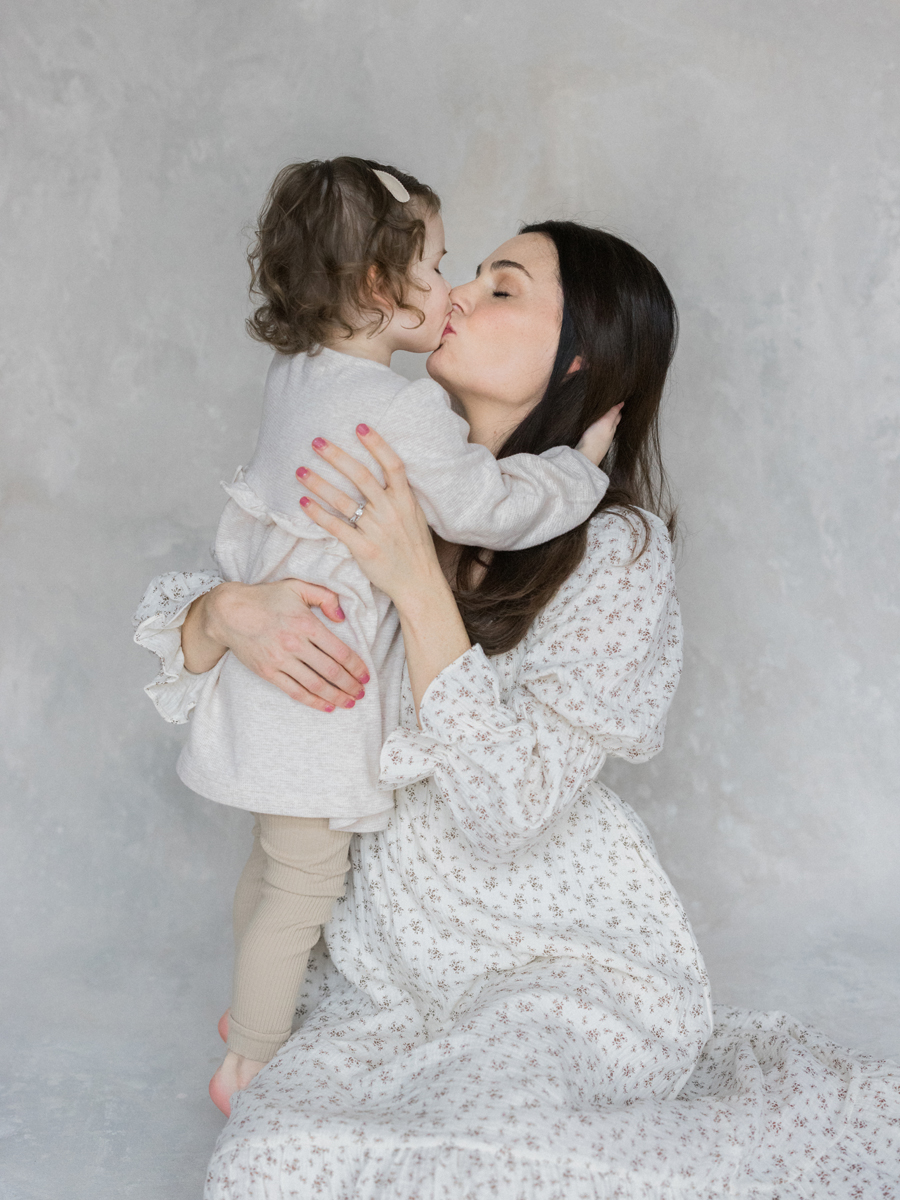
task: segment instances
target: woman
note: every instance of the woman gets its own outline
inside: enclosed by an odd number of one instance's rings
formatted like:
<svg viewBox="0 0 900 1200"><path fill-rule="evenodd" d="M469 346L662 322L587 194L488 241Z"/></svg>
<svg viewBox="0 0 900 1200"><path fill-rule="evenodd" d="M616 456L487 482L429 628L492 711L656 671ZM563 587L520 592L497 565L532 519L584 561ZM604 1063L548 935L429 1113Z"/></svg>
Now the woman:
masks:
<svg viewBox="0 0 900 1200"><path fill-rule="evenodd" d="M743 1014L724 1014L710 1050L700 1059L712 1027L707 978L685 915L637 815L595 779L608 753L641 762L657 751L680 668L680 631L666 527L655 514L656 415L675 336L675 309L659 273L641 254L609 235L565 222L531 226L484 261L474 282L454 290L451 323L428 371L457 398L477 440L500 455L576 441L588 424L622 400L626 404L608 466L612 487L590 523L540 548L483 559L468 548L435 547L399 463L375 433L364 440L384 468L385 486L336 446L321 452L369 498L356 530L311 501L305 511L345 543L400 612L409 671L400 729L384 745L382 782L397 789L397 809L388 830L356 840L349 891L326 932L331 959L313 969L304 1025L235 1105L211 1166L207 1197L721 1196L740 1178L748 1195L807 1195L851 1194L790 1189L826 1150L833 1165L871 1171L891 1149L886 1121L872 1127L868 1152L848 1148L845 1098L889 1085L886 1073L806 1047L774 1025L755 1044ZM355 665L301 605L302 584L213 588L216 578L170 577L171 604L147 608L144 628L167 629L171 645L184 612L184 659L190 671L205 671L228 649L296 698L319 704L349 680ZM784 1102L774 1134L764 1130L775 1098L762 1077L761 1047L782 1066ZM303 481L312 493L349 518L356 505L312 474ZM167 678L183 710L194 686L174 653Z"/></svg>

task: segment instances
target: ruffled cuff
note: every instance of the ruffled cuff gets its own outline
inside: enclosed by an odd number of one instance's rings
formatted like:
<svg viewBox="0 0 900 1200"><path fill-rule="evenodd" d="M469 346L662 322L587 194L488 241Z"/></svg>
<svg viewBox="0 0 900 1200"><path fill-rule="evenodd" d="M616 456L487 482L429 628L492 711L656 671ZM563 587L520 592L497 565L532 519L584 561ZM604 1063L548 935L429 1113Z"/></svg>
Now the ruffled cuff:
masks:
<svg viewBox="0 0 900 1200"><path fill-rule="evenodd" d="M186 671L181 645L181 629L188 609L195 599L210 591L223 581L215 572L167 573L155 579L148 588L134 617L136 643L156 654L160 660L160 674L144 689L162 717L170 723L185 724L210 673L195 675Z"/></svg>
<svg viewBox="0 0 900 1200"><path fill-rule="evenodd" d="M473 742L482 744L501 734L512 718L501 706L498 679L480 646L473 646L441 672L428 687L419 706L420 728L398 728L388 736L382 748L379 787L383 789L397 789L420 781L433 775L436 769L448 762L448 747Z"/></svg>

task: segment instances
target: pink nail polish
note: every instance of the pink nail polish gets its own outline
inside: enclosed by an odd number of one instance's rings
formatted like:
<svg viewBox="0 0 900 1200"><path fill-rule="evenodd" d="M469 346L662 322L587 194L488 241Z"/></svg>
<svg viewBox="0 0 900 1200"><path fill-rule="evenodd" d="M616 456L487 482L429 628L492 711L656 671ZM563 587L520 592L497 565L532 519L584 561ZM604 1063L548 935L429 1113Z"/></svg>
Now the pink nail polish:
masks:
<svg viewBox="0 0 900 1200"><path fill-rule="evenodd" d="M356 428L357 433L361 436L367 436L371 432L369 427L365 424L361 422Z"/></svg>
<svg viewBox="0 0 900 1200"><path fill-rule="evenodd" d="M356 695L356 699L359 700L365 697L365 693L364 689L361 689Z"/></svg>
<svg viewBox="0 0 900 1200"><path fill-rule="evenodd" d="M344 706L345 708L349 709L355 706L355 701L351 699L346 702Z"/></svg>
<svg viewBox="0 0 900 1200"><path fill-rule="evenodd" d="M301 506L306 507L310 504L310 498L305 496L300 498L299 502Z"/></svg>
<svg viewBox="0 0 900 1200"><path fill-rule="evenodd" d="M345 614L339 606L336 610L336 614L340 620L345 618Z"/></svg>
<svg viewBox="0 0 900 1200"><path fill-rule="evenodd" d="M312 440L312 446L317 450L321 450L325 448L328 444L326 440L320 437L318 437Z"/></svg>
<svg viewBox="0 0 900 1200"><path fill-rule="evenodd" d="M296 476L302 479L307 477L310 471L305 467L299 467L296 471Z"/></svg>
<svg viewBox="0 0 900 1200"><path fill-rule="evenodd" d="M364 684L368 683L370 679L370 674L366 673L360 678L359 682L364 685Z"/></svg>
<svg viewBox="0 0 900 1200"><path fill-rule="evenodd" d="M328 705L327 704L324 711L330 713L334 711L334 706Z"/></svg>

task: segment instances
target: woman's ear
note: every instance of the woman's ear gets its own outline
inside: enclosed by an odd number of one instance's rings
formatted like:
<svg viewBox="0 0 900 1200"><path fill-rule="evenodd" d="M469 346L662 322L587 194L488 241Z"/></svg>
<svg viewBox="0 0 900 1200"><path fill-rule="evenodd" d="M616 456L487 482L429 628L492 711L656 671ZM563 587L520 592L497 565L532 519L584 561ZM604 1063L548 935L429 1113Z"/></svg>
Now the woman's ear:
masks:
<svg viewBox="0 0 900 1200"><path fill-rule="evenodd" d="M567 375L573 373L581 369L582 365L582 356L576 355L567 371Z"/></svg>

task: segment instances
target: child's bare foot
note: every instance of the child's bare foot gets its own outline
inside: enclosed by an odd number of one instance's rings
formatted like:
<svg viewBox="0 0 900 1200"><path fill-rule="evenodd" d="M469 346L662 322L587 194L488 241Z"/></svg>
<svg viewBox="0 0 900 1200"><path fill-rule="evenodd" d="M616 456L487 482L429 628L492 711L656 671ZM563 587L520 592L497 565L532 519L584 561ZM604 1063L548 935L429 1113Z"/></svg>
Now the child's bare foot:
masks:
<svg viewBox="0 0 900 1200"><path fill-rule="evenodd" d="M219 1021L217 1026L219 1034L223 1041L227 1042L228 1036L229 1026L230 1008L222 1016Z"/></svg>
<svg viewBox="0 0 900 1200"><path fill-rule="evenodd" d="M266 1063L243 1057L229 1050L224 1060L210 1081L209 1094L214 1103L226 1116L230 1116L231 1108L231 1097L235 1092L246 1088Z"/></svg>

